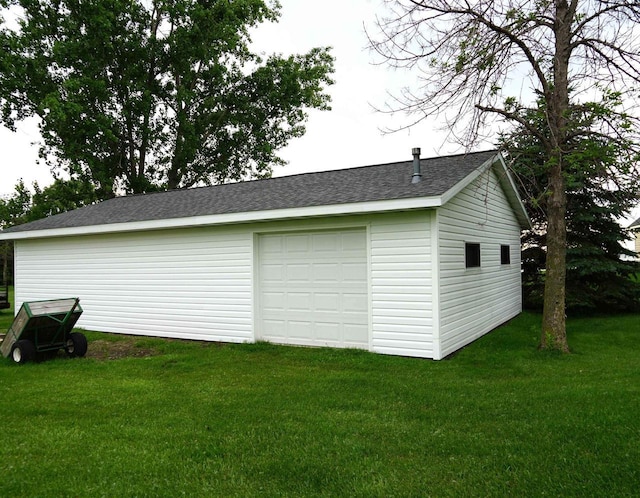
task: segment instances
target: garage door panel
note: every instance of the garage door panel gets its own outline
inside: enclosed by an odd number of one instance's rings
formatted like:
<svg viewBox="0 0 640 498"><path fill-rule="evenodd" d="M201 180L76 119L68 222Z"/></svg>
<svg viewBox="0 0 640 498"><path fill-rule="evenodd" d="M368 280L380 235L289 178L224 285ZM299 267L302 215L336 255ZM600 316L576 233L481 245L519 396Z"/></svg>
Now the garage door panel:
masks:
<svg viewBox="0 0 640 498"><path fill-rule="evenodd" d="M313 297L310 293L306 292L302 293L296 293L292 292L287 294L287 299L286 303L288 308L294 311L301 311L305 312L313 307Z"/></svg>
<svg viewBox="0 0 640 498"><path fill-rule="evenodd" d="M313 281L318 283L327 282L336 283L340 282L341 278L340 267L337 263L320 263L316 264L313 264Z"/></svg>
<svg viewBox="0 0 640 498"><path fill-rule="evenodd" d="M314 309L321 311L328 311L340 309L340 293L316 293L314 296Z"/></svg>
<svg viewBox="0 0 640 498"><path fill-rule="evenodd" d="M349 233L343 233L341 237L342 249L345 254L350 251L355 254L359 254L363 251L366 251L366 238L361 237L357 232L351 232Z"/></svg>
<svg viewBox="0 0 640 498"><path fill-rule="evenodd" d="M271 264L265 264L261 269L262 278L265 283L272 282L281 282L284 277L284 272L285 268L281 265Z"/></svg>
<svg viewBox="0 0 640 498"><path fill-rule="evenodd" d="M366 282L367 278L367 267L366 263L346 263L342 265L342 273L344 281L349 282Z"/></svg>
<svg viewBox="0 0 640 498"><path fill-rule="evenodd" d="M282 254L283 250L282 243L283 245L283 240L278 238L265 238L261 240L260 249L263 255L274 254Z"/></svg>
<svg viewBox="0 0 640 498"><path fill-rule="evenodd" d="M369 334L367 326L360 325L356 324L346 324L345 327L346 336L349 338L348 341L351 341L351 344L360 344L363 342L368 341L368 336Z"/></svg>
<svg viewBox="0 0 640 498"><path fill-rule="evenodd" d="M368 312L367 245L365 229L351 230L286 234L269 234L259 237L259 290L260 320L259 333L262 339L278 342L308 345L325 345L368 348L369 341ZM278 325L282 329L274 330Z"/></svg>
<svg viewBox="0 0 640 498"><path fill-rule="evenodd" d="M328 342L341 342L341 333L340 326L335 323L328 323L320 322L316 324L316 340Z"/></svg>
<svg viewBox="0 0 640 498"><path fill-rule="evenodd" d="M306 282L308 281L311 273L311 264L306 264L290 263L285 266L286 270L286 282L292 282L299 281Z"/></svg>
<svg viewBox="0 0 640 498"><path fill-rule="evenodd" d="M282 292L264 292L262 302L265 311L269 311L273 310L279 312L286 307L286 293Z"/></svg>
<svg viewBox="0 0 640 498"><path fill-rule="evenodd" d="M313 323L307 321L303 321L289 320L286 327L288 334L288 338L294 341L300 342L301 341L306 341L313 337Z"/></svg>
<svg viewBox="0 0 640 498"><path fill-rule="evenodd" d="M286 332L286 322L283 320L276 320L264 319L262 323L264 334L275 339L272 340L277 340L279 337L280 341L286 338L285 330Z"/></svg>
<svg viewBox="0 0 640 498"><path fill-rule="evenodd" d="M335 233L331 232L318 233L311 235L313 251L321 253L325 252L329 252L334 253L338 250L338 245L340 242L339 237L336 237Z"/></svg>
<svg viewBox="0 0 640 498"><path fill-rule="evenodd" d="M285 239L286 252L291 255L300 254L304 254L308 253L309 249L309 240L307 234L301 235L290 235ZM280 247L284 246L280 243Z"/></svg>
<svg viewBox="0 0 640 498"><path fill-rule="evenodd" d="M358 313L367 308L367 296L363 296L362 294L357 294L345 293L341 296L342 298L342 308L344 312L352 312Z"/></svg>

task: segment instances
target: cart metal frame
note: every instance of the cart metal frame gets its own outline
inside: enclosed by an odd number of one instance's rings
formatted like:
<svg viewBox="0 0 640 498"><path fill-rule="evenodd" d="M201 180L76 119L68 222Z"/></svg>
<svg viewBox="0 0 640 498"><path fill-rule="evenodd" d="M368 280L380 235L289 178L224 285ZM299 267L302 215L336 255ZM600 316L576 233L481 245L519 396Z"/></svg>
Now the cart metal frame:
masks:
<svg viewBox="0 0 640 498"><path fill-rule="evenodd" d="M79 298L67 298L63 299L27 302L23 303L4 339L0 346L0 351L4 357L12 355L15 362L22 363L34 359L35 354L63 349L72 356L84 356L87 348L86 339L82 333L73 333L72 330L83 311L79 303Z"/></svg>

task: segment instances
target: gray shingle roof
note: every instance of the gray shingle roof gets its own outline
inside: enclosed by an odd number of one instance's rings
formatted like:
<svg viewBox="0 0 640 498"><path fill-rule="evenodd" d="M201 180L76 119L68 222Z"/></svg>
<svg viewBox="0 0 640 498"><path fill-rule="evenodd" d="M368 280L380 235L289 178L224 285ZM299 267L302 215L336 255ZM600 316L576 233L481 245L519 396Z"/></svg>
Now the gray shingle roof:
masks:
<svg viewBox="0 0 640 498"><path fill-rule="evenodd" d="M629 228L640 228L640 217L630 224Z"/></svg>
<svg viewBox="0 0 640 498"><path fill-rule="evenodd" d="M222 214L388 200L438 196L443 194L487 161L496 155L496 151L480 152L421 160L422 182L415 184L411 183L413 168L411 160L407 161L348 169L311 173L198 188L175 190L164 192L117 197L96 204L7 229L4 233L87 226Z"/></svg>

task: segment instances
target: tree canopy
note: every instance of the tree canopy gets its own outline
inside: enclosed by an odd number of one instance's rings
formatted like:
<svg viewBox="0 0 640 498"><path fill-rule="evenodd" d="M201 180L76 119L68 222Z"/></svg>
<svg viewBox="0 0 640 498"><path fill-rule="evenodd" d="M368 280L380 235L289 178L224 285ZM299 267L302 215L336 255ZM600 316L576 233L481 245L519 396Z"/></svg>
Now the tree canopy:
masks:
<svg viewBox="0 0 640 498"><path fill-rule="evenodd" d="M13 194L0 199L0 230L17 225L33 221L91 204L98 200L96 191L90 182L78 179L64 180L60 178L56 178L53 183L43 188L39 186L37 182L33 183L33 193L21 180L16 184Z"/></svg>
<svg viewBox="0 0 640 498"><path fill-rule="evenodd" d="M588 133L591 129L600 127L600 120L611 119L621 131L630 123L613 111L622 104L616 94L610 94L607 106L588 114L590 123L573 116L572 121L581 121L581 132L576 132L566 144L567 212L567 313L620 312L637 311L640 307L640 285L631 278L640 271L640 264L634 260L635 253L622 245L632 237L619 221L636 205L640 196L640 184L636 175L633 145ZM547 172L544 166L544 153L540 140L520 126L501 136L500 144L506 152L511 167L518 177L521 196L532 219L533 227L522 234L523 258L523 294L525 306L536 310L542 306L547 239L546 234L546 192L548 184ZM527 120L538 129L548 133L545 123L544 100L538 100L539 110L527 113Z"/></svg>
<svg viewBox="0 0 640 498"><path fill-rule="evenodd" d="M372 47L392 65L412 69L418 80L414 86L408 86L390 105L393 110L404 110L416 120L445 116L453 134L471 147L498 117L539 140L541 165L548 180L544 190L547 251L543 315L540 347L568 351L565 322L566 289L567 189L579 150L569 146L576 133L586 138L579 143L587 145L590 137L599 137L638 150L638 125L627 108L637 105L640 82L640 5L637 1L555 0L398 0L388 2L389 14L379 19L380 34L371 36ZM616 128L614 119L595 120L590 118L605 109L610 92L614 92L625 106L608 110L630 123L625 129ZM538 111L538 98L543 100L544 125L531 120L531 114Z"/></svg>
<svg viewBox="0 0 640 498"><path fill-rule="evenodd" d="M72 178L85 178L95 186L101 199L120 191L133 193L214 183L270 175L273 165L284 164L277 152L293 138L303 134L307 108L328 109L330 99L324 88L332 83L333 60L328 48L316 48L303 55L261 57L250 50L250 31L263 21L278 21L279 4L268 5L263 0L95 0L87 3L74 0L0 0L4 14L17 13L17 27L0 23L0 119L8 128L27 116L39 116L43 145L40 156L56 170L65 169Z"/></svg>

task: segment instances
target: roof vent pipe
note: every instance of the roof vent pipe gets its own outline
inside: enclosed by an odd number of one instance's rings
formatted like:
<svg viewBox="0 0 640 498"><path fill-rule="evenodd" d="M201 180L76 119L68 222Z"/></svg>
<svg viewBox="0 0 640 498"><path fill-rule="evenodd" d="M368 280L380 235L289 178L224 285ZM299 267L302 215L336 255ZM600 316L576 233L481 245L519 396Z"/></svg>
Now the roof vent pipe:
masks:
<svg viewBox="0 0 640 498"><path fill-rule="evenodd" d="M421 176L420 160L421 148L412 148L413 160L413 167L414 173L413 171L412 182L413 184L421 182Z"/></svg>

